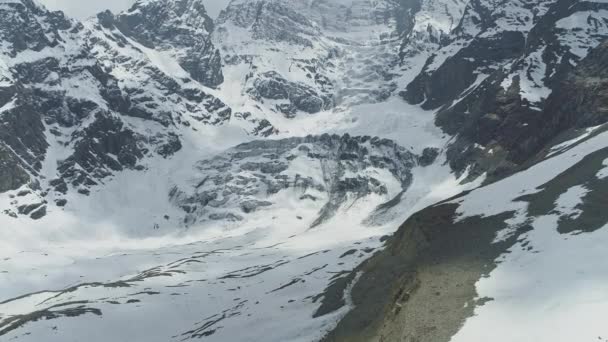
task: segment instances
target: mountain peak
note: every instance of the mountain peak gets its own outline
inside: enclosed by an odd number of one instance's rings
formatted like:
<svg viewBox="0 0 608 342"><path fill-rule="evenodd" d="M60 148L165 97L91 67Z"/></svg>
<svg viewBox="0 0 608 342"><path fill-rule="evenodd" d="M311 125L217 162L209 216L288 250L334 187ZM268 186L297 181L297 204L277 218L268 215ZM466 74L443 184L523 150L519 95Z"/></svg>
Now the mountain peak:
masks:
<svg viewBox="0 0 608 342"><path fill-rule="evenodd" d="M130 9L116 16L118 26L121 31L149 48L161 47L167 43L179 47L190 47L202 37L207 37L214 30L213 20L208 16L204 6L200 0L173 0L169 1L147 0L139 0Z"/></svg>
<svg viewBox="0 0 608 342"><path fill-rule="evenodd" d="M62 38L58 31L62 30L66 30L72 27L74 22L66 18L63 12L57 11L49 11L43 6L32 0L0 0L0 41L10 43L4 46L5 52L12 56L19 52L30 49L38 51L48 46L55 46Z"/></svg>
<svg viewBox="0 0 608 342"><path fill-rule="evenodd" d="M107 28L116 27L122 34L149 49L167 52L178 61L181 68L188 72L193 79L209 87L215 87L223 82L223 76L221 70L221 57L211 41L211 33L214 28L213 20L208 16L205 8L200 0L173 0L169 1L147 0L139 0L130 9L115 16L109 12L99 13L98 19L102 26Z"/></svg>
<svg viewBox="0 0 608 342"><path fill-rule="evenodd" d="M140 20L146 20L151 26L147 28L156 27L161 33L164 26L176 23L187 26L192 29L203 29L210 33L213 29L213 21L208 15L206 9L201 0L171 0L167 1L153 0L139 0L128 10L120 14L121 17L130 18L135 21Z"/></svg>

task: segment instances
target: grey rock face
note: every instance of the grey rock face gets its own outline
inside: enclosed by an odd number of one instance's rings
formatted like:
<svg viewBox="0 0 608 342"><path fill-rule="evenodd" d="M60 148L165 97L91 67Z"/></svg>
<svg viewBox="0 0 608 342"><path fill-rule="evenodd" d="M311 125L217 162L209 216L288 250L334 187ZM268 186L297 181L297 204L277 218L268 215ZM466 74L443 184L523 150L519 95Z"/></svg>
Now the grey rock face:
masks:
<svg viewBox="0 0 608 342"><path fill-rule="evenodd" d="M341 2L330 0L303 2L284 0L263 1L259 0L249 1L232 1L228 7L218 18L213 40L221 50L227 65L248 68L245 85L242 90L251 95L260 108L260 116L269 111L280 113L289 118L314 113L337 106L349 106L386 101L398 87L394 80L399 63L398 50L401 34L405 35L413 27L413 16L420 1L394 1L390 0ZM283 61L288 63L287 69Z"/></svg>
<svg viewBox="0 0 608 342"><path fill-rule="evenodd" d="M247 214L256 211L260 208L264 207L268 207L272 205L273 204L272 202L264 201L250 200L249 200L242 202L240 205L242 211Z"/></svg>
<svg viewBox="0 0 608 342"><path fill-rule="evenodd" d="M63 179L70 180L72 185L76 187L82 185L93 185L97 184L96 180L109 176L114 172L128 168L133 169L136 165L137 161L143 157L142 144L138 143L138 138L134 132L124 128L122 122L117 119L98 115L95 121L79 134L80 138L74 146L74 154L60 164L58 169ZM56 190L61 192L61 182Z"/></svg>
<svg viewBox="0 0 608 342"><path fill-rule="evenodd" d="M42 181L44 190L53 189L59 197L74 188L84 193L105 178L127 169L142 170L147 157L169 158L182 149L183 130L195 130L198 124L221 125L234 118L252 123L250 133L266 138L278 132L271 121L258 114L273 111L291 118L301 113L312 114L338 106L384 101L400 88L405 99L429 109L438 109L437 122L447 133L458 136L448 151L451 165L460 172L473 163L477 172L504 173L525 162L551 139L574 126L582 127L603 122L603 103L601 79L592 79L592 73L602 75L601 50L588 63L571 52L561 36L569 33L556 23L574 13L606 9L606 4L564 0L520 0L509 3L517 12L491 1L470 1L461 20L454 14L455 28L450 35L429 27L427 32L414 31L414 15L425 4L421 1L379 1L372 6L363 1L344 6L327 0L306 4L281 0L263 1L236 0L220 16L217 29L199 0L139 1L128 11L118 16L105 11L84 25L38 7L32 0L5 3L0 11L0 36L3 42L2 55L11 67L0 66L0 156L1 192L39 180L49 149L71 151L59 163L57 171ZM388 192L382 180L359 174L384 157L397 160L381 164L403 184L409 184L396 170L406 170L401 160L427 166L439 156L436 150L428 149L421 156L399 155L392 146L388 157L370 138L310 137L305 140L283 140L280 146L255 142L228 152L237 163L219 162L229 154L213 159L213 166L224 173L200 169L212 177L193 194L189 189L177 189L172 196L193 220L211 217L221 206L230 205L233 215L245 215L266 209L267 197L287 189L314 189L298 196L308 201L324 199L328 218L350 196ZM249 64L242 91L251 107L245 112L234 112L208 89L223 83L222 60L210 34L229 29L233 24L247 32L254 42L266 43L264 53L279 50L273 44L322 51L318 55L292 56L288 70L275 71L250 51L222 47L227 65ZM415 49L442 48L407 88L389 71ZM369 27L388 22L396 30L384 32L375 43L387 46L379 57L368 55L375 50L339 35L348 27ZM549 98L534 102L521 95L540 64L547 66L535 87L547 86L553 93ZM309 175L289 175L294 160L305 157L322 166L324 174L333 175L321 181ZM579 30L582 45L599 39L592 29L604 24L596 21ZM18 58L20 52L49 50L38 58ZM355 45L353 59L347 59L339 46ZM344 67L350 80L339 80L331 74ZM390 66L371 63L377 57ZM563 107L566 96L576 98ZM328 48L320 47L319 34ZM478 145L488 147L484 152L474 147ZM512 13L530 13L517 18ZM365 82L382 85L365 87Z"/></svg>
<svg viewBox="0 0 608 342"><path fill-rule="evenodd" d="M211 220L218 221L242 221L243 217L239 215L230 213L213 213L209 215L209 219Z"/></svg>
<svg viewBox="0 0 608 342"><path fill-rule="evenodd" d="M253 83L254 88L250 91L253 96L259 99L286 100L285 102L277 106L278 110L288 117L293 117L297 111L301 111L312 114L331 107L333 102L329 95L318 94L313 88L301 83L290 82L279 75L277 72L272 71L260 75Z"/></svg>
<svg viewBox="0 0 608 342"><path fill-rule="evenodd" d="M46 214L46 205L45 201L40 203L35 203L26 205L22 205L17 208L20 215L27 215L31 218L35 220L37 220L45 216Z"/></svg>
<svg viewBox="0 0 608 342"><path fill-rule="evenodd" d="M43 101L38 101L36 94L25 88L17 89L20 95L13 98L12 103L4 110L0 119L1 124L0 129L0 140L14 153L24 162L22 166L34 172L40 169L46 150L48 145L43 134L45 129L39 111L46 106Z"/></svg>
<svg viewBox="0 0 608 342"><path fill-rule="evenodd" d="M23 63L26 67L15 66L15 71L23 74L26 85L22 84L12 76L10 70L0 67L0 171L2 175L0 183L0 192L16 189L26 184L30 179L29 173L36 175L40 168L48 145L45 139L43 121L38 111L46 107L46 100L38 92L28 87L29 80L44 77L49 75L44 66L56 67L56 61L50 57L35 63ZM1 52L7 58L12 58L27 50L38 51L56 46L63 40L59 32L73 26L60 12L47 12L39 8L33 1L28 1L5 3L0 8L0 39L3 43Z"/></svg>
<svg viewBox="0 0 608 342"><path fill-rule="evenodd" d="M174 189L170 194L171 200L185 211L185 225L210 218L216 220L222 217L227 209L231 209L234 216L238 212L241 217L277 204L272 201L272 196L282 191L290 190L299 193L300 200L316 202L319 197L326 201L313 225L319 224L332 217L339 208L349 199L365 197L370 194L387 195L386 180L375 176L371 169L385 170L400 183L404 190L408 188L412 180L411 168L418 165L418 159L413 154L389 140L369 137L357 137L329 135L287 139L256 141L240 145L212 159L200 162L198 168L202 178L193 180L193 189ZM309 170L300 170L295 165L304 162L308 165Z"/></svg>
<svg viewBox="0 0 608 342"><path fill-rule="evenodd" d="M547 105L543 114L545 121L552 123L544 131L550 136L555 134L553 130L561 131L570 127L584 128L594 126L605 123L608 119L608 39L603 44L592 50L589 54L562 82L557 86L557 90L549 97ZM567 101L563 99L574 99Z"/></svg>
<svg viewBox="0 0 608 342"><path fill-rule="evenodd" d="M268 137L277 133L278 133L278 130L274 127L272 125L267 119L262 119L255 128L252 133L257 136L266 137Z"/></svg>
<svg viewBox="0 0 608 342"><path fill-rule="evenodd" d="M46 204L45 206L41 206L41 207L30 214L30 218L34 220L38 220L44 217L47 213L47 209Z"/></svg>
<svg viewBox="0 0 608 342"><path fill-rule="evenodd" d="M418 157L418 161L420 165L424 167L433 164L436 160L440 153L439 149L435 148L425 148L422 153L422 155Z"/></svg>
<svg viewBox="0 0 608 342"><path fill-rule="evenodd" d="M411 83L407 87L404 97L408 102L415 104L422 103L422 107L426 109L434 109L457 98L460 94L475 82L478 73L487 71L495 64L501 64L507 61L520 56L524 52L525 36L519 32L502 32L495 37L481 38L474 40L467 48L463 49L444 63L436 70L430 74L422 73Z"/></svg>
<svg viewBox="0 0 608 342"><path fill-rule="evenodd" d="M182 124L189 125L189 119L213 125L222 124L231 118L232 112L224 103L194 83L214 88L223 81L219 53L210 41L210 33L205 30L205 23L210 20L203 17L192 23L188 20L189 12L179 6L187 6L180 2L171 2L165 6L155 1L143 4L137 3L131 11L116 17L110 11L99 14L88 37L92 56L104 66L104 72L110 74L110 84L118 84L106 93L115 95L111 104L116 104L112 109L120 111L125 115L157 121L165 126ZM179 65L166 67L167 61L154 61L155 57L164 54L177 60ZM192 2L193 10L202 10L196 2ZM161 28L157 27L157 20L162 23ZM120 102L120 94L127 100ZM126 75L122 70L130 70ZM117 69L119 76L115 77ZM129 39L137 43L132 44Z"/></svg>
<svg viewBox="0 0 608 342"><path fill-rule="evenodd" d="M158 1L136 2L130 10L116 17L116 25L126 36L134 39L149 48L162 50L174 48L180 49L178 58L180 64L184 70L188 71L193 79L209 87L216 87L224 81L221 66L221 58L219 52L213 45L210 39L210 33L214 30L214 25L200 0L172 0L170 1Z"/></svg>
<svg viewBox="0 0 608 342"><path fill-rule="evenodd" d="M85 24L66 18L61 12L48 11L29 0L2 3L0 7L0 35L2 59L0 69L0 192L16 189L30 182L42 181L44 190L53 189L58 197L66 193L73 187L87 194L88 188L100 184L100 180L126 169L144 169L139 163L143 158L158 156L169 158L181 149L180 129L190 129L191 121L218 126L233 117L231 109L218 99L206 93L203 86L216 86L223 81L219 53L210 40L213 24L199 1L154 1L138 2L131 11L117 17L106 11ZM159 66L146 50L153 48L156 53L171 52L185 72L181 75L175 75ZM40 176L43 164L48 162L48 150L52 145L54 150L69 151L66 158L57 160L56 174ZM156 124L163 125L164 131L152 132L145 127ZM144 119L141 125L132 125L132 118ZM270 129L260 123L260 132ZM65 204L60 197L58 203Z"/></svg>
<svg viewBox="0 0 608 342"><path fill-rule="evenodd" d="M221 22L231 21L244 28L251 28L255 39L268 39L274 41L306 46L312 46L312 41L305 36L317 34L318 32L311 21L303 15L294 10L293 6L288 6L278 1L234 1L230 6L229 10L222 12L218 20Z"/></svg>
<svg viewBox="0 0 608 342"><path fill-rule="evenodd" d="M332 70L336 67L332 62L340 52L328 45L319 46L323 34L320 26L321 18L316 17L317 11L326 4L322 1L309 4L286 1L239 1L232 1L228 8L219 16L214 34L214 42L221 49L225 63L229 66L242 66L248 69L242 91L250 96L254 105L260 111L251 110L255 116L266 117L264 113L269 111L281 114L288 118L293 118L299 115L314 114L333 107L337 91L335 79L332 79ZM276 61L284 60L289 63L288 68L282 68ZM348 10L344 6L343 13ZM333 5L331 10L336 11Z"/></svg>
<svg viewBox="0 0 608 342"><path fill-rule="evenodd" d="M25 184L29 181L30 177L21 166L19 161L14 154L1 145L0 146L0 192L4 192L17 189Z"/></svg>
<svg viewBox="0 0 608 342"><path fill-rule="evenodd" d="M448 150L448 158L453 168L461 172L469 166L472 178L487 171L491 179L500 178L532 158L550 141L568 129L601 122L597 113L598 106L591 107L581 103L581 94L573 89L574 79L578 78L579 86L590 91L581 81L581 74L592 75L576 65L585 63L573 52L580 53L581 45L592 49L600 41L605 25L600 22L573 20L569 17L582 13L596 12L608 8L606 4L574 1L536 1L520 0L503 7L487 1L471 1L462 20L441 50L430 59L424 69L401 95L410 102L422 104L423 108L438 109L436 123L446 132L457 137ZM594 113L581 116L595 119L568 120L561 110L566 103L570 113ZM570 20L576 27L568 28L563 26L563 20ZM515 15L527 12L528 16ZM596 63L595 70L601 69Z"/></svg>
<svg viewBox="0 0 608 342"><path fill-rule="evenodd" d="M32 0L24 0L20 1L3 3L3 7L0 11L0 40L7 43L6 52L9 56L13 57L18 53L27 50L39 51L46 47L51 47L56 46L64 40L60 34L60 30L66 30L72 27L73 23L65 18L63 12L48 12L42 9Z"/></svg>

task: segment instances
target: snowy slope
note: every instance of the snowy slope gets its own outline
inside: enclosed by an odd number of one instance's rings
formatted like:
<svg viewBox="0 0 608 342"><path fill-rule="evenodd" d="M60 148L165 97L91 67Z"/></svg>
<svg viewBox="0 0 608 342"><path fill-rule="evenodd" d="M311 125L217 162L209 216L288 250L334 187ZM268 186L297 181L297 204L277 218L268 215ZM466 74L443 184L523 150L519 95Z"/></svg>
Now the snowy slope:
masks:
<svg viewBox="0 0 608 342"><path fill-rule="evenodd" d="M487 303L476 308L474 316L469 319L451 341L481 341L490 338L500 341L527 340L569 341L576 340L603 340L608 333L601 317L608 307L605 295L607 283L605 264L606 222L602 215L591 217L594 206L603 206L605 189L602 176L606 161L607 134L603 131L581 141L572 141L565 151L525 171L499 182L472 192L460 201L459 220L478 215L486 217L510 211L516 213L508 222L509 226L497 234L497 241L507 238L522 226L528 225L530 230L518 237L517 243L498 259L496 268L476 284L478 298L490 298ZM492 197L493 193L502 193L501 197Z"/></svg>
<svg viewBox="0 0 608 342"><path fill-rule="evenodd" d="M532 153L509 159L504 152L509 146L494 136L494 117L516 118L516 127L528 125L520 116L542 112L554 91L565 92L561 82L586 61L588 50L598 47L606 36L606 2L463 0L379 1L359 0L232 0L214 21L203 6L208 0L141 0L123 14L104 12L81 23L26 0L0 1L0 46L0 339L22 341L109 340L310 341L322 339L355 306L350 291L363 275L357 267L384 247L387 236L414 213L498 177L494 171L514 168L533 158ZM515 210L514 225L527 221L534 228L513 247L514 251L535 243L546 248L546 255L511 253L478 288L479 296L496 298L495 305L480 306L454 340L480 339L487 320L500 320L512 303L513 288L502 288L504 274L514 267L537 267L558 260L557 251L570 244L553 229L563 217L585 217L581 204L594 190L591 185L573 184L552 202L555 212L532 214L517 200L606 145L600 125L553 149L551 159L501 182L478 189L458 201L463 219ZM525 112L515 115L483 106L505 94L515 97ZM538 302L530 301L517 309L532 312ZM589 331L601 335L601 328L590 320ZM507 238L514 232L511 226L496 236ZM571 297L577 307L590 297ZM507 124L509 141L520 141ZM555 310L554 322L560 322L562 311ZM590 246L594 241L581 239L581 246ZM591 287L600 292L600 280ZM576 126L569 123L559 134ZM597 169L598 180L607 172Z"/></svg>
<svg viewBox="0 0 608 342"><path fill-rule="evenodd" d="M346 315L327 340L336 341L401 341L411 339L422 341L511 341L515 340L540 341L603 340L607 331L601 318L606 310L605 248L606 228L608 217L604 212L606 197L607 132L605 124L591 129L578 131L574 137L559 144L533 166L504 179L461 194L455 198L432 205L410 217L388 243L386 249L355 270L360 279L351 290L354 309Z"/></svg>
<svg viewBox="0 0 608 342"><path fill-rule="evenodd" d="M106 12L83 23L74 37L65 36L65 47L45 50L46 56L60 56L68 69L74 64L92 65L98 74L76 72L74 78L59 74L64 83L56 86L96 104L93 113L77 118L71 126L47 123L40 132L48 144L39 173L29 176L42 181L40 189L25 185L1 195L0 205L8 211L0 219L2 241L0 335L19 340L107 339L109 330L117 340L126 336L160 341L205 338L219 341L238 340L246 329L250 340L269 339L268 330L275 331L271 340L313 340L321 337L349 308L348 300L332 304L332 284L343 289L353 281L346 274L383 245L381 240L415 209L457 193L463 188L445 165L441 149L448 138L432 124L433 115L413 105L403 113L404 102L395 95L395 83L414 76L426 57L416 57L400 66L396 18L384 19L393 4L362 1L301 3L275 2L262 27L235 27L234 18L250 18L250 3L235 1L214 27L180 14L183 6L198 6L197 1L177 2L167 10L156 7L157 1L141 1L120 16ZM199 40L217 46L222 56L222 83L216 86L197 76L184 57L190 44ZM295 24L293 40L278 43L271 37L285 20ZM75 169L96 183L77 183L60 172L66 159ZM111 147L124 144L132 136L133 164L124 163L128 155ZM28 217L30 203L45 212L37 221ZM146 27L146 16L162 17L160 27ZM290 90L284 97L274 94L276 82ZM72 156L80 138L87 142L76 157ZM216 52L212 51L202 59L211 63ZM64 57L66 48L74 49L74 57ZM4 59L18 66L24 59ZM252 141L266 137L285 140ZM184 24L177 35L171 29ZM214 32L213 41L207 40L210 29ZM320 109L311 98L322 100ZM31 84L46 87L46 81ZM287 18L276 18L276 10Z"/></svg>

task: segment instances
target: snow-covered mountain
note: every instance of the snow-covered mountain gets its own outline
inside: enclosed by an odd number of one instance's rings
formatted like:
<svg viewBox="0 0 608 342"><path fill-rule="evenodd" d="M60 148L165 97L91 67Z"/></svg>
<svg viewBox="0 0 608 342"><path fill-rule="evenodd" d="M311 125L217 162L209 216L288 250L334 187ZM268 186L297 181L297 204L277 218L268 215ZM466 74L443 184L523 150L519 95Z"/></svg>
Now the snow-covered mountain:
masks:
<svg viewBox="0 0 608 342"><path fill-rule="evenodd" d="M607 82L608 1L539 0L231 0L217 18L210 18L201 0L140 0L124 13L105 12L81 22L44 8L33 0L0 0L0 339L21 341L110 340L308 341L359 340L419 341L484 340L499 328L503 339L570 340L568 333L556 337L545 323L527 326L540 319L545 307L554 324L562 324L566 313L559 305L575 308L581 325L591 337L608 338L599 321L584 317L606 312L606 303L596 296L606 284L601 265L578 266L574 261L600 257L605 220L602 216ZM560 282L572 287L588 286L592 294L557 298ZM517 269L533 272L530 283L517 282ZM535 313L518 321L503 321L518 310ZM577 251L576 258L559 255L564 248ZM595 299L593 310L584 306Z"/></svg>

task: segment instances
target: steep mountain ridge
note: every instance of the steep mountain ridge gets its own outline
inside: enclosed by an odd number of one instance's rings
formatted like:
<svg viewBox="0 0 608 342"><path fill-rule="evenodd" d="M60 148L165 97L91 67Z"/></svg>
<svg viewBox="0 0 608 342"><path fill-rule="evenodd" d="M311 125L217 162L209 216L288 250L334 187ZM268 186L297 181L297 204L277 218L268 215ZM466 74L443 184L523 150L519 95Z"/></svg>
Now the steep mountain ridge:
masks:
<svg viewBox="0 0 608 342"><path fill-rule="evenodd" d="M201 86L184 87L165 71L161 55L157 61L146 55L143 47L111 27L111 13L100 14L100 24L80 23L66 19L60 13L47 11L33 2L6 2L2 4L3 15L7 18L3 31L5 42L21 41L5 46L4 62L12 72L12 84L4 89L3 119L7 122L3 127L5 140L3 146L10 149L23 162L18 166L24 170L14 175L22 181L11 181L12 187L3 190L16 189L29 177L35 188L44 187L43 192L48 194L50 186L57 194L64 194L72 187L86 194L104 178L124 169L144 168L137 163L146 156L170 156L181 148L178 124L188 125L180 119L185 113L200 121L212 120L217 125L230 116L230 111L221 101L205 92ZM147 131L129 121L132 116L160 123L155 132ZM25 41L19 40L20 32L32 32ZM206 51L210 59L217 57L217 51ZM175 107L168 106L169 99L182 105ZM32 47L25 52L23 42ZM144 92L141 86L152 83ZM29 117L29 123L18 122ZM206 38L210 35L206 32L201 32Z"/></svg>
<svg viewBox="0 0 608 342"><path fill-rule="evenodd" d="M513 170L537 153L562 131L545 127L542 140L535 133L542 128L562 98L551 95L591 49L599 45L606 35L605 17L606 3L586 1L546 1L541 3L520 1L504 3L471 2L461 24L454 32L453 42L439 50L420 75L409 85L403 95L409 102L423 102L422 107L439 108L436 123L449 134L459 136L448 152L452 166L459 171L476 164L475 176L489 171L492 176L500 177ZM501 18L487 22L474 20L480 18ZM550 106L544 114L545 106Z"/></svg>
<svg viewBox="0 0 608 342"><path fill-rule="evenodd" d="M604 186L606 160L604 87L606 38L603 29L606 18L600 19L605 8L605 2L557 2L529 33L536 36L525 51L534 51L545 38L554 40L543 46L542 58L535 61L525 54L508 67L511 72L523 66L529 71L519 75L528 82L534 79L535 70L545 70L538 79L545 83L531 88L534 96L546 94L532 102L519 85L492 88L512 76L501 70L489 76L472 91L453 102L449 101L438 112L438 124L450 125L459 136L448 152L448 157L456 168L472 170L471 160L475 160L482 171L493 170L490 179L496 182L429 207L409 218L383 250L355 271L364 274L351 291L354 309L341 321L337 329L324 338L328 341L464 341L492 339L502 341L534 338L544 340L602 339L606 331L589 306L602 310L606 302L591 293L605 285L601 263L590 262L582 271L579 260L599 260L608 219L596 209L605 205ZM567 324L574 328L555 334L546 327ZM575 311L577 319L573 322L559 309L562 304L568 306L568 317ZM579 294L564 292L566 288L586 288ZM584 33L591 36L570 40L563 38ZM450 122L459 111L467 111L455 122ZM501 151L505 143L509 148L506 153ZM547 61L548 65L539 65L540 60ZM555 31L542 31L554 26ZM496 121L490 126L486 120Z"/></svg>
<svg viewBox="0 0 608 342"><path fill-rule="evenodd" d="M324 340L331 341L399 341L411 339L422 341L464 341L493 339L505 341L533 336L542 340L594 339L605 334L605 327L590 307L601 311L607 303L596 295L605 285L604 266L601 262L608 218L601 211L605 204L607 152L606 145L606 125L559 145L545 154L546 158L529 168L504 179L426 208L408 219L382 251L355 270L364 274L352 290L354 308ZM550 327L566 323L573 324L577 329L565 329L556 334ZM567 303L567 313L561 309L561 303ZM585 290L571 292L573 288Z"/></svg>
<svg viewBox="0 0 608 342"><path fill-rule="evenodd" d="M308 70L318 83L311 83L306 74L288 72L280 79L265 51L258 57L267 69L253 77L224 52L221 69L216 63L217 51L225 51L221 19L217 26L193 19L179 9L196 7L197 2L174 0L167 9L155 1L141 1L122 14L103 13L82 23L66 19L71 25L58 31L62 41L53 49L40 48L50 66L34 53L25 65L20 56L1 55L7 80L20 82L37 91L55 85L57 92L47 96L57 100L30 113L40 125L36 136L43 145L38 156L41 172L28 174L1 195L2 216L3 272L0 335L22 339L48 337L48 329L60 331L51 338L61 339L67 335L96 339L108 334L90 334L97 329L114 331L115 338L136 326L145 327L148 339L232 339L247 325L254 339L266 337L268 326L253 321L278 322L277 339L317 339L348 309L318 310L323 291L330 283L348 284L343 275L380 246L381 237L418 206L457 192L460 187L447 168L439 165L442 136L421 110L412 118L426 138L425 144L404 145L420 136L401 137L397 126L385 130L385 124L368 115L367 101L382 103L375 93L386 84L384 60L397 67L400 38L394 34L395 19L371 19L365 12L373 5L360 1L359 16L325 34L314 20L306 24L324 33L313 38L325 50L309 50L314 57L342 49L333 59L340 65ZM343 97L357 101L336 101L337 88L328 83L316 89L326 79L341 80L352 60L364 66L381 50L384 58L349 76L354 90ZM190 49L209 52L199 58L210 74L225 77L220 85L199 76L182 57L192 57ZM5 13L20 9L25 17L56 15L33 3L10 2ZM319 100L324 101L316 114L296 110L296 116L265 110L281 103L316 112ZM382 114L397 120L399 99L391 99ZM72 121L53 122L46 117L55 110ZM12 154L3 159L3 172L13 172ZM356 121L351 114L356 105L360 120L374 120L373 127ZM285 52L299 57L300 45L285 45ZM275 43L260 35L255 43L265 48ZM143 308L128 320L120 318L134 307ZM281 324L286 317L301 317L300 324ZM276 18L271 18L259 32L269 32ZM46 242L33 249L25 245L33 239ZM64 104L70 101L82 103L78 111ZM294 9L286 3L281 8L291 17ZM162 309L174 301L181 303L175 310ZM345 119L358 127L351 136ZM33 269L26 275L19 271L26 263ZM193 313L185 302L201 303ZM2 127L6 137L15 138L9 127ZM432 185L440 181L446 185L437 192ZM276 90L288 92L272 102ZM150 325L151 316L167 323ZM350 48L367 59L352 58ZM22 122L23 114L14 112L15 122ZM301 61L296 70L302 70L310 61ZM283 140L254 141L267 136ZM359 44L357 40L374 39L371 44ZM369 35L370 26L382 31ZM346 110L336 111L337 102ZM23 300L37 302L32 307ZM321 13L319 8L306 13ZM344 14L348 7L337 8Z"/></svg>
<svg viewBox="0 0 608 342"><path fill-rule="evenodd" d="M189 1L163 2L153 1L136 3L128 12L121 14L118 18L118 26L122 32L149 48L163 51L177 49L174 53L180 65L195 80L206 86L215 87L223 82L221 67L221 57L211 42L210 35L214 28L212 19L208 16L204 7L200 1Z"/></svg>
<svg viewBox="0 0 608 342"><path fill-rule="evenodd" d="M31 0L0 0L0 139L0 219L1 261L0 336L22 340L62 340L67 336L97 340L134 335L157 341L199 339L223 341L239 339L246 329L251 340L273 340L319 340L356 305L329 338L350 340L362 328L368 337L400 339L402 317L423 312L416 303L428 302L435 281L433 269L419 278L408 276L430 257L448 277L455 276L448 257L467 251L465 294L441 303L434 296L430 302L459 312L453 316L434 315L429 305L429 320L450 319L436 333L419 334L417 329L433 331L423 320L412 322L410 337L448 340L484 301L473 301L481 265L491 263L523 236L510 212L493 212L482 219L473 215L462 222L456 220L456 205L500 194L491 184L446 204L430 205L529 167L543 168L561 159L561 168L578 165L569 152L590 155L602 150L605 101L606 2L561 0L526 1L462 0L233 0L213 23L200 0L140 0L122 14L104 12L82 23L45 9ZM589 192L561 188L550 193L576 192L591 203L582 217L600 228L603 218L592 214L603 186L586 175L570 185L588 181ZM550 213L559 205L534 198L527 221ZM398 225L420 209L388 243L388 248L361 266L357 266L380 250ZM416 279L430 279L431 285L418 293L416 283ZM419 218L430 222L427 228L410 227ZM492 239L504 233L511 237L494 246ZM565 216L572 205L558 202ZM377 296L361 297L377 286ZM414 298L410 306L401 290ZM593 158L593 173L602 174ZM452 252L436 256L447 245ZM534 172L521 171L518 180ZM446 287L447 294L460 290Z"/></svg>

